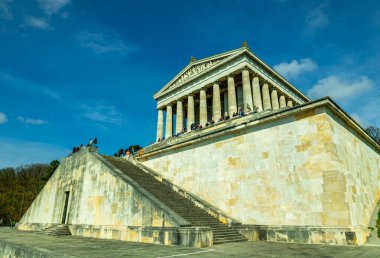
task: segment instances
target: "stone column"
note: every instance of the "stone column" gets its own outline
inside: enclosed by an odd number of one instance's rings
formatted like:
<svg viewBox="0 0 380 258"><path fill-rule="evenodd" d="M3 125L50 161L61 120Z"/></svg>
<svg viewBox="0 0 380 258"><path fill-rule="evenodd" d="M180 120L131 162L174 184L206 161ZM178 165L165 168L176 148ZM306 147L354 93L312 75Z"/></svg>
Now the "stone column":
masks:
<svg viewBox="0 0 380 258"><path fill-rule="evenodd" d="M207 104L206 93L205 89L201 89L200 92L200 125L204 126L207 122Z"/></svg>
<svg viewBox="0 0 380 258"><path fill-rule="evenodd" d="M256 108L257 106L257 111L259 112L263 110L262 99L260 87L259 83L259 79L256 75L252 80L252 84L253 100L253 104Z"/></svg>
<svg viewBox="0 0 380 258"><path fill-rule="evenodd" d="M271 93L271 98L272 106L273 110L278 110L279 108L279 103L278 99L277 90L273 89Z"/></svg>
<svg viewBox="0 0 380 258"><path fill-rule="evenodd" d="M247 105L248 105L251 110L253 110L252 95L251 91L251 87L249 75L249 71L246 69L245 68L242 72L243 93L243 110L248 111L249 111Z"/></svg>
<svg viewBox="0 0 380 258"><path fill-rule="evenodd" d="M263 108L264 110L268 110L272 109L270 98L269 91L269 87L267 83L264 83L262 88L263 100Z"/></svg>
<svg viewBox="0 0 380 258"><path fill-rule="evenodd" d="M229 76L228 79L228 113L231 118L234 112L235 114L237 111L236 95L234 78L231 76Z"/></svg>
<svg viewBox="0 0 380 258"><path fill-rule="evenodd" d="M280 95L280 108L285 108L286 107L286 103L285 96L284 95Z"/></svg>
<svg viewBox="0 0 380 258"><path fill-rule="evenodd" d="M156 140L158 143L158 139L162 139L163 135L163 110L159 109L158 112L157 129L157 133Z"/></svg>
<svg viewBox="0 0 380 258"><path fill-rule="evenodd" d="M237 110L239 110L239 107L243 107L243 88L241 84L240 85L236 84L235 83L236 95L236 102Z"/></svg>
<svg viewBox="0 0 380 258"><path fill-rule="evenodd" d="M172 106L170 105L167 106L166 117L166 128L165 137L168 138L172 136L172 126L173 128L172 121Z"/></svg>
<svg viewBox="0 0 380 258"><path fill-rule="evenodd" d="M223 116L226 116L228 113L228 92L226 91L225 90L223 94L224 106L224 111Z"/></svg>
<svg viewBox="0 0 380 258"><path fill-rule="evenodd" d="M215 120L213 121L217 122L221 116L221 105L220 92L220 88L218 83L217 82L213 84L213 98L212 115L212 120Z"/></svg>
<svg viewBox="0 0 380 258"><path fill-rule="evenodd" d="M187 130L190 131L191 125L191 124L195 122L194 105L194 99L193 95L189 95L188 97L188 101L187 118Z"/></svg>
<svg viewBox="0 0 380 258"><path fill-rule="evenodd" d="M288 100L287 103L287 107L293 107L293 103L292 100Z"/></svg>
<svg viewBox="0 0 380 258"><path fill-rule="evenodd" d="M177 102L176 109L176 134L180 133L182 131L183 127L183 105L182 100L178 100Z"/></svg>

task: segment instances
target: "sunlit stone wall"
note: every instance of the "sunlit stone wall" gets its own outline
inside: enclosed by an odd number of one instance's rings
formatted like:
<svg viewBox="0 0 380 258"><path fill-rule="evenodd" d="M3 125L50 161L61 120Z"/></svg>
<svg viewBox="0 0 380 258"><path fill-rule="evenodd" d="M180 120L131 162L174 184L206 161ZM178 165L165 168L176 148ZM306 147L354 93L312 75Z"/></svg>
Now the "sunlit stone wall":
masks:
<svg viewBox="0 0 380 258"><path fill-rule="evenodd" d="M232 129L222 134L211 135L181 145L176 143L170 148L146 154L141 160L144 164L180 186L204 199L244 224L303 226L309 225L327 227L354 227L353 231L360 231L365 235L370 217L380 196L380 160L379 149L366 138L360 135L352 122L341 116L336 115L331 110L339 110L331 105L316 105L312 104L297 111L285 111L271 119L249 125L239 130Z"/></svg>
<svg viewBox="0 0 380 258"><path fill-rule="evenodd" d="M70 225L88 225L97 226L106 225L114 228L120 226L142 226L169 227L175 225L168 215L138 191L119 176L106 165L102 162L100 157L85 150L83 150L63 160L57 171L55 172L19 223L18 229L28 229L30 224L36 225L37 224L43 225L50 224L62 223L65 199L65 192L70 191L68 206L67 218L66 223Z"/></svg>

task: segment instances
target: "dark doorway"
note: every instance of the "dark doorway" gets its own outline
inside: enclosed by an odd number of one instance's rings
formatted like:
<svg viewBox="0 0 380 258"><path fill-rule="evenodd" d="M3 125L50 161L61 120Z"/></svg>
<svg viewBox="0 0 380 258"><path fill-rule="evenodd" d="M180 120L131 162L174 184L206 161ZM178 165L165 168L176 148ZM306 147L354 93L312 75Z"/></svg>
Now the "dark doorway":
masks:
<svg viewBox="0 0 380 258"><path fill-rule="evenodd" d="M69 196L70 192L68 191L66 192L65 193L65 201L63 213L62 220L62 222L60 223L64 224L66 223L67 209L68 208Z"/></svg>

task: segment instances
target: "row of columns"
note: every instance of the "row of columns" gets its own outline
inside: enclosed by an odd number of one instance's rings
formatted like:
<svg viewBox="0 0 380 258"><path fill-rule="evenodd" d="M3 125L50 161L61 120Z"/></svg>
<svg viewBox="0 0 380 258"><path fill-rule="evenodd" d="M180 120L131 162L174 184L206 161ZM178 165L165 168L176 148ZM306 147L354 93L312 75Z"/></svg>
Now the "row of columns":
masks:
<svg viewBox="0 0 380 258"><path fill-rule="evenodd" d="M285 95L278 96L277 90L273 88L270 92L269 86L266 82L260 87L259 79L257 75L250 81L249 71L245 68L242 72L243 104L243 110L248 110L248 107L252 109L256 107L258 112L265 110L277 110L281 108L290 107L294 106L292 100L286 101ZM228 110L228 115L231 116L238 111L237 109L236 90L234 76L229 76L227 80L227 93L224 94L224 110ZM222 115L220 92L220 86L218 82L213 83L212 112L212 120L217 121ZM207 102L206 89L201 89L199 93L199 123L204 126L207 122ZM176 133L182 132L184 121L184 117L183 104L182 100L178 100L176 104ZM190 94L187 98L187 128L190 128L191 124L195 122L194 96ZM168 105L166 108L166 126L165 137L167 138L173 136L172 127L172 106ZM158 110L157 135L157 140L163 138L163 110Z"/></svg>

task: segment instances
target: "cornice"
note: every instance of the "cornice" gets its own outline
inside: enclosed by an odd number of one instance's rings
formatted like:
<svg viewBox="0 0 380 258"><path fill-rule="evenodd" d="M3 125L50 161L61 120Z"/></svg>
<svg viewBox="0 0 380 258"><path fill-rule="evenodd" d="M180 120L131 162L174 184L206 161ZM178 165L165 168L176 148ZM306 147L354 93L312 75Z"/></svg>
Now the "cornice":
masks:
<svg viewBox="0 0 380 258"><path fill-rule="evenodd" d="M264 74L270 79L277 83L280 87L282 84L284 88L288 87L292 91L303 101L308 102L312 100L305 95L273 69L267 65L248 48L242 47L243 48L236 49L206 58L201 59L190 63L176 76L168 83L158 92L154 95L154 99L158 99L175 90L182 87L209 72L222 66L241 55L247 55L248 59L253 59L252 60L259 65L256 68L258 71ZM209 68L203 70L171 88L172 85L186 72L192 67L210 61L219 59L223 57L227 57ZM254 71L255 75L258 72ZM266 78L265 81L269 81Z"/></svg>

